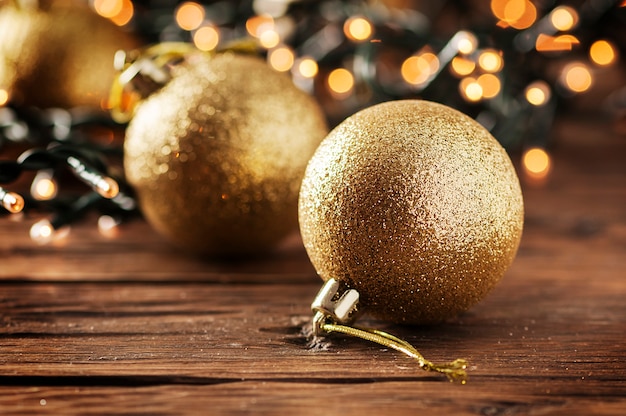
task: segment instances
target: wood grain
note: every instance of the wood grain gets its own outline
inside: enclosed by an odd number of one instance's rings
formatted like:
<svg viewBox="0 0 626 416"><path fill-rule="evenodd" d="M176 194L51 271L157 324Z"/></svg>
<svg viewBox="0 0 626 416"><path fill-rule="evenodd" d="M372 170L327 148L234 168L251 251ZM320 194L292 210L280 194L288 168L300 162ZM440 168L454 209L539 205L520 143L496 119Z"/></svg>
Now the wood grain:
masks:
<svg viewBox="0 0 626 416"><path fill-rule="evenodd" d="M422 372L410 358L362 341L336 337L312 345L309 335L310 303L320 285L296 236L278 252L262 258L225 262L194 258L172 248L140 220L126 224L114 240L98 235L92 218L85 219L61 246L37 246L29 241L27 230L35 217L15 221L0 217L0 413L5 414L250 414L423 414L462 414L621 415L626 413L626 138L615 136L605 127L570 120L559 124L554 137L554 171L549 183L539 187L525 181L526 226L518 257L500 285L481 303L462 316L435 327L402 327L365 319L364 323L404 337L433 362L464 358L470 361L470 380L466 386L452 384L436 374Z"/></svg>

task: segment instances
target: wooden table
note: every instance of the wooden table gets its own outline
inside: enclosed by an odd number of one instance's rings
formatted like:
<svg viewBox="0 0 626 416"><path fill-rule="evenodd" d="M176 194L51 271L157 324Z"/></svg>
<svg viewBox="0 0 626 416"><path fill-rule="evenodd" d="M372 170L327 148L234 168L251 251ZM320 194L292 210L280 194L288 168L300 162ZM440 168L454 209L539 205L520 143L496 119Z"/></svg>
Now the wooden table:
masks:
<svg viewBox="0 0 626 416"><path fill-rule="evenodd" d="M466 414L495 415L526 414L626 414L626 138L612 133L610 126L571 121L558 123L554 136L554 170L549 183L537 187L525 181L526 225L519 255L500 285L479 306L444 325L427 328L404 327L368 322L408 340L432 361L446 361L461 357L469 360L470 379L466 385L448 383L444 377L419 370L413 360L364 341L333 337L320 348L309 348L310 302L321 285L297 239L272 258L226 263L201 261L174 250L139 220L122 225L116 238L105 238L96 231L95 218L84 219L61 245L37 246L28 239L28 228L37 217L14 221L5 216L0 219L0 414L177 414L190 412L206 414L420 414Z"/></svg>

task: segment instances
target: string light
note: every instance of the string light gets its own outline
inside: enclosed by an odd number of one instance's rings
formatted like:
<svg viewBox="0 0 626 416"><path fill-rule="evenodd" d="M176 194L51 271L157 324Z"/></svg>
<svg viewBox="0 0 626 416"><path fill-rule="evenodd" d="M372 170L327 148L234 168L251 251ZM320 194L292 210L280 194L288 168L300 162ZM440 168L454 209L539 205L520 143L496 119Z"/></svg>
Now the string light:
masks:
<svg viewBox="0 0 626 416"><path fill-rule="evenodd" d="M559 6L554 9L550 14L550 21L556 30L563 31L568 31L572 29L577 25L578 21L578 13L572 8L568 6Z"/></svg>
<svg viewBox="0 0 626 416"><path fill-rule="evenodd" d="M459 53L466 54L470 54L476 49L478 42L477 38L473 33L466 31L460 31L455 33L437 55L432 53L429 46L424 47L421 51L417 53L412 57L406 59L400 69L400 72L405 82L412 85L414 90L418 91L423 90L436 78L439 73L441 68L448 64Z"/></svg>
<svg viewBox="0 0 626 416"><path fill-rule="evenodd" d="M502 21L506 21L508 18L506 12L505 14L505 10L510 2L507 0L491 0L490 2L490 6L491 10L495 17L501 20ZM510 10L508 13L510 14Z"/></svg>
<svg viewBox="0 0 626 416"><path fill-rule="evenodd" d="M548 35L544 34L540 34L536 40L536 50L541 52L562 51L568 51L573 49L573 45L581 43L575 36L571 35L562 35L555 37Z"/></svg>
<svg viewBox="0 0 626 416"><path fill-rule="evenodd" d="M465 31L461 31L457 33L458 37L456 46L459 52L463 54L468 55L475 51L476 47L477 47L478 41L475 35L469 32Z"/></svg>
<svg viewBox="0 0 626 416"><path fill-rule="evenodd" d="M278 71L283 72L289 71L292 67L294 62L294 54L292 50L287 47L284 46L273 49L268 55L268 60L272 68Z"/></svg>
<svg viewBox="0 0 626 416"><path fill-rule="evenodd" d="M439 60L435 54L427 52L416 56L411 56L404 61L401 67L401 74L403 78L408 84L419 85L426 83L439 69Z"/></svg>
<svg viewBox="0 0 626 416"><path fill-rule="evenodd" d="M47 219L42 219L31 226L29 234L31 239L36 243L40 245L45 245L54 242L59 242L65 239L70 234L70 227L66 226L55 228L51 222Z"/></svg>
<svg viewBox="0 0 626 416"><path fill-rule="evenodd" d="M319 68L317 62L313 59L309 57L302 57L298 62L296 66L299 75L305 78L313 78L318 74Z"/></svg>
<svg viewBox="0 0 626 416"><path fill-rule="evenodd" d="M347 38L351 40L356 42L360 42L364 41L368 39L372 36L373 32L373 28L370 22L366 18L358 16L354 16L349 18L345 21L343 30Z"/></svg>
<svg viewBox="0 0 626 416"><path fill-rule="evenodd" d="M459 84L459 89L462 96L465 100L471 102L475 102L480 101L483 97L483 90L482 86L478 83L476 79L472 77L465 77Z"/></svg>
<svg viewBox="0 0 626 416"><path fill-rule="evenodd" d="M184 2L177 7L175 14L175 19L178 26L184 30L191 31L197 29L202 23L205 17L205 11L202 5L194 2Z"/></svg>
<svg viewBox="0 0 626 416"><path fill-rule="evenodd" d="M51 241L54 233L54 229L51 224L49 220L44 219L37 222L31 226L30 231L30 235L31 239L37 243L42 245L46 244Z"/></svg>
<svg viewBox="0 0 626 416"><path fill-rule="evenodd" d="M330 90L333 94L339 98L342 98L347 95L352 91L354 84L354 77L352 73L346 69L342 68L337 68L329 74L327 79Z"/></svg>
<svg viewBox="0 0 626 416"><path fill-rule="evenodd" d="M8 211L13 214L18 213L22 211L25 205L24 200L21 195L16 193L7 191L0 187L0 200L3 207Z"/></svg>
<svg viewBox="0 0 626 416"><path fill-rule="evenodd" d="M58 192L58 187L51 170L40 170L35 177L31 185L30 192L33 198L40 201L45 201L50 200L55 198Z"/></svg>
<svg viewBox="0 0 626 416"><path fill-rule="evenodd" d="M496 26L503 29L494 33L481 23L470 30L462 30L445 39L434 38L433 31L426 35L415 25L409 25L387 6L373 7L366 1L358 1L359 7L336 8L329 15L329 0L318 2L292 2L281 13L255 5L251 8L256 14L240 20L243 10L229 2L182 1L168 9L141 8L135 11L131 0L91 0L91 7L100 15L121 26L136 18L136 24L131 29L151 30L160 25L146 25L142 18L153 22L156 11L189 33L174 30L175 36L189 40L200 50L213 51L224 43L247 33L257 40L271 67L279 71L290 71L297 86L323 100L345 100L326 107L331 120L376 100L419 95L427 99L437 99L454 106L460 98L472 104L478 114L492 113L491 129L507 148L525 140L529 130L553 123L553 95L558 94L564 98L589 90L594 82L594 68L618 63L619 46L606 39L593 39L594 25L616 24L611 8L624 7L622 2L585 2L577 8L523 0L491 0L490 5ZM85 205L103 212L101 230L114 229L115 213L136 209L134 198L119 191L124 185L105 175L106 167L85 153L69 151L79 162L73 172L103 196L114 199L103 201L96 193L93 205ZM0 140L18 141L40 136L48 140L52 116L46 111L46 122L30 133L32 121L6 118L16 104L10 102L9 90L0 89ZM48 161L45 157L23 169L39 172L31 184L31 196L41 202L36 205L63 213L65 221L77 211L55 201L62 190L51 175L55 172L46 168ZM578 61L562 67L554 85L538 80L524 87L528 76L540 76L541 59L563 58L579 44L588 45L589 64ZM446 45L435 53L424 48L400 63L389 53L397 39L401 48L411 45ZM445 88L448 77L437 78L447 64L453 76L459 79L459 93L448 96ZM513 68L509 57L524 58L534 48L542 54L532 54L532 68ZM11 193L6 202L14 209L24 204L19 194ZM58 154L50 159L50 169L55 169L59 159ZM341 68L331 71L340 61L355 71ZM325 80L328 96L316 88ZM481 49L482 39L489 40L489 49ZM52 172L49 179L40 176L41 170ZM206 21L207 16L215 17L216 27ZM539 111L531 111L531 106L547 106ZM96 163L97 170L85 164L87 160ZM356 85L360 85L359 94L352 95ZM584 24L586 30L571 31ZM547 172L550 168L550 158L547 154ZM107 101L102 108L107 110L111 107ZM614 27L602 33L615 33ZM74 134L68 124L68 137ZM0 174L5 174L3 166L0 162ZM513 123L522 128L509 129ZM554 79L551 71L545 79ZM506 105L515 101L523 105ZM547 64L543 70L552 71ZM59 228L53 217L52 224Z"/></svg>
<svg viewBox="0 0 626 416"><path fill-rule="evenodd" d="M111 18L117 15L122 11L123 5L122 0L93 0L93 6L94 10L101 16L107 18Z"/></svg>
<svg viewBox="0 0 626 416"><path fill-rule="evenodd" d="M245 26L248 34L258 39L265 31L274 29L274 19L270 15L266 14L262 14L253 16L247 19Z"/></svg>
<svg viewBox="0 0 626 416"><path fill-rule="evenodd" d="M537 180L544 180L548 175L551 169L551 160L549 154L544 149L535 147L527 150L522 157L522 164L524 171L528 177Z"/></svg>
<svg viewBox="0 0 626 416"><path fill-rule="evenodd" d="M220 37L217 28L210 26L201 26L193 35L193 41L195 46L199 49L205 51L209 51L213 50L218 46Z"/></svg>
<svg viewBox="0 0 626 416"><path fill-rule="evenodd" d="M533 25L537 17L537 10L533 3L527 0L492 0L490 3L491 10L495 17L499 19L498 26L503 27L507 27L509 26L519 30L525 29Z"/></svg>
<svg viewBox="0 0 626 416"><path fill-rule="evenodd" d="M118 195L119 191L119 186L115 180L101 174L78 159L70 155L66 160L71 169L77 177L90 186L104 198L111 199Z"/></svg>
<svg viewBox="0 0 626 416"><path fill-rule="evenodd" d="M119 234L119 228L120 220L113 217L109 215L103 215L98 218L98 222L97 222L99 233L103 236L109 238L116 238Z"/></svg>
<svg viewBox="0 0 626 416"><path fill-rule="evenodd" d="M523 0L510 0L505 3L503 12L504 12L503 20L510 24L514 23L520 19L524 14L527 6L527 2Z"/></svg>
<svg viewBox="0 0 626 416"><path fill-rule="evenodd" d="M259 37L259 42L264 48L269 49L276 47L280 42L280 37L277 31L273 29L267 29L262 32Z"/></svg>
<svg viewBox="0 0 626 416"><path fill-rule="evenodd" d="M535 6L532 2L528 1L524 1L523 7L523 11L517 19L508 22L510 26L516 29L521 30L526 29L532 26L535 22L537 18L537 11Z"/></svg>
<svg viewBox="0 0 626 416"><path fill-rule="evenodd" d="M498 72L502 69L503 65L503 60L501 56L500 52L493 49L488 49L481 52L478 59L478 64L484 71L493 73Z"/></svg>
<svg viewBox="0 0 626 416"><path fill-rule="evenodd" d="M461 56L457 56L452 59L450 64L450 68L453 74L460 76L465 76L471 74L474 70L477 64L472 60Z"/></svg>
<svg viewBox="0 0 626 416"><path fill-rule="evenodd" d="M110 20L115 24L119 26L123 26L129 23L133 17L134 13L134 8L133 3L129 0L122 0L122 7L119 13L114 16L110 17Z"/></svg>
<svg viewBox="0 0 626 416"><path fill-rule="evenodd" d="M500 79L495 75L490 73L486 73L479 76L476 82L482 89L481 94L482 98L489 99L496 97L500 93L501 89L501 84Z"/></svg>
<svg viewBox="0 0 626 416"><path fill-rule="evenodd" d="M543 106L550 100L551 94L550 88L546 82L542 81L535 81L527 86L524 95L526 99L531 105L538 106Z"/></svg>
<svg viewBox="0 0 626 416"><path fill-rule="evenodd" d="M589 52L590 59L597 65L605 66L610 65L616 62L617 58L617 50L613 44L608 41L604 40L596 40L591 46Z"/></svg>
<svg viewBox="0 0 626 416"><path fill-rule="evenodd" d="M430 74L429 68L429 64L425 60L418 56L411 56L404 61L401 67L401 74L403 78L407 83L415 85L423 84L428 78Z"/></svg>
<svg viewBox="0 0 626 416"><path fill-rule="evenodd" d="M591 86L593 81L591 73L586 65L579 62L575 62L565 66L561 74L560 80L561 84L573 92L578 93L587 91Z"/></svg>
<svg viewBox="0 0 626 416"><path fill-rule="evenodd" d="M7 90L0 88L0 107L4 105L8 102L9 98L9 94Z"/></svg>

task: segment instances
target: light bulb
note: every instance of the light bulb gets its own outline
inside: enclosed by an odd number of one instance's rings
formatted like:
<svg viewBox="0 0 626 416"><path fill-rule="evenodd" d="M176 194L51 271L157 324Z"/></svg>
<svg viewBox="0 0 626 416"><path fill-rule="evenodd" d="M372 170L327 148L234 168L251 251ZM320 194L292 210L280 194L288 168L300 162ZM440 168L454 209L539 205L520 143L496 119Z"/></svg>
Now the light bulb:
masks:
<svg viewBox="0 0 626 416"><path fill-rule="evenodd" d="M13 214L21 212L23 209L25 204L22 196L16 193L12 192L8 192L1 188L0 189L0 197L2 205L6 210Z"/></svg>
<svg viewBox="0 0 626 416"><path fill-rule="evenodd" d="M97 192L103 197L109 199L115 198L119 192L119 186L117 182L113 179L109 177L101 177L101 179L95 184L94 189Z"/></svg>

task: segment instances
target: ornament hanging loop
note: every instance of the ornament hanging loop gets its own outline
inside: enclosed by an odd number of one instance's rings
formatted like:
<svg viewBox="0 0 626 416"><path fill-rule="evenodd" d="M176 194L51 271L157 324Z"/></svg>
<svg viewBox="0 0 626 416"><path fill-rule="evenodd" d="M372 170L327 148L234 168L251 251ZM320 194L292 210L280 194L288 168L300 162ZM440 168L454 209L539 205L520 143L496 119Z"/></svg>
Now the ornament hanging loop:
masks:
<svg viewBox="0 0 626 416"><path fill-rule="evenodd" d="M347 325L351 324L355 321L359 314L359 292L353 289L347 289L342 283L335 279L328 279L324 284L312 303L311 307L315 314L313 320L313 334L316 336L323 336L325 331L322 329L322 325L330 318L335 322Z"/></svg>
<svg viewBox="0 0 626 416"><path fill-rule="evenodd" d="M112 118L117 122L126 123L132 118L135 108L140 101L159 89L170 81L172 67L178 64L194 53L204 53L191 44L183 42L163 42L148 47L127 52L123 50L118 51L114 58L114 67L118 73L113 82L109 96L109 106ZM233 41L217 52L230 52L244 54L256 54L256 49L250 41Z"/></svg>
<svg viewBox="0 0 626 416"><path fill-rule="evenodd" d="M442 373L452 382L467 383L467 361L463 359L457 359L451 362L442 364L436 364L429 361L414 347L409 343L386 332L374 329L357 327L352 325L360 314L359 305L359 292L354 289L349 289L342 283L334 278L325 282L312 303L311 308L314 313L313 322L313 336L324 336L333 332L339 333L366 340L403 353L416 360L421 368L426 371L433 371Z"/></svg>
<svg viewBox="0 0 626 416"><path fill-rule="evenodd" d="M112 85L109 97L109 103L111 114L114 120L123 123L129 121L137 104L142 100L166 84L171 78L171 67L179 62L192 52L199 52L193 45L182 42L164 42L146 48L128 52L122 50L115 53L114 66L118 73Z"/></svg>

